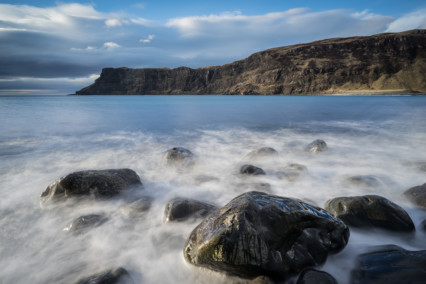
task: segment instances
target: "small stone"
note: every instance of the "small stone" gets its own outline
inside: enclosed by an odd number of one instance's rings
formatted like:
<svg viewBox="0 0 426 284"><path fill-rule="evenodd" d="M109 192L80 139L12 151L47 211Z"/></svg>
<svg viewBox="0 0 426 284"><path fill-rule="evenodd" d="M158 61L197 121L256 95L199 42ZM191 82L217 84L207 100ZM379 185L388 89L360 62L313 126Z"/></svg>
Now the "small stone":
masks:
<svg viewBox="0 0 426 284"><path fill-rule="evenodd" d="M266 175L266 174L263 169L260 168L255 166L246 164L246 165L241 166L240 170L240 174L247 175Z"/></svg>
<svg viewBox="0 0 426 284"><path fill-rule="evenodd" d="M204 218L209 215L213 211L218 209L216 206L203 202L191 199L177 197L169 201L166 206L164 213L164 219L166 223L168 222L183 221L187 220L191 218L195 219L200 218Z"/></svg>
<svg viewBox="0 0 426 284"><path fill-rule="evenodd" d="M138 215L147 211L151 208L152 202L152 198L148 196L144 196L132 202L121 207L121 213L128 217L133 217Z"/></svg>
<svg viewBox="0 0 426 284"><path fill-rule="evenodd" d="M246 155L243 159L246 160L256 160L272 158L276 158L279 156L277 151L274 149L270 147L264 147L252 151Z"/></svg>
<svg viewBox="0 0 426 284"><path fill-rule="evenodd" d="M360 186L372 188L376 188L381 186L382 184L380 180L376 177L371 175L360 175L356 176L353 176L348 178L347 181L349 183L356 186Z"/></svg>
<svg viewBox="0 0 426 284"><path fill-rule="evenodd" d="M317 139L306 146L305 151L313 153L317 153L322 152L328 149L326 142L323 140Z"/></svg>
<svg viewBox="0 0 426 284"><path fill-rule="evenodd" d="M92 215L88 215L82 216L74 220L70 225L65 228L64 227L64 231L71 232L75 234L80 234L86 232L88 229L97 227L101 225L109 219L103 215L95 214L90 214Z"/></svg>
<svg viewBox="0 0 426 284"><path fill-rule="evenodd" d="M88 277L80 280L75 284L133 284L134 282L130 275L126 269L120 267L120 268L112 270L108 270Z"/></svg>
<svg viewBox="0 0 426 284"><path fill-rule="evenodd" d="M182 147L175 147L166 151L164 158L165 161L168 166L170 166L178 168L182 168L189 167L194 165L194 154L189 150Z"/></svg>
<svg viewBox="0 0 426 284"><path fill-rule="evenodd" d="M408 199L415 205L421 208L426 209L426 182L425 184L413 187L409 189L404 192L404 196Z"/></svg>

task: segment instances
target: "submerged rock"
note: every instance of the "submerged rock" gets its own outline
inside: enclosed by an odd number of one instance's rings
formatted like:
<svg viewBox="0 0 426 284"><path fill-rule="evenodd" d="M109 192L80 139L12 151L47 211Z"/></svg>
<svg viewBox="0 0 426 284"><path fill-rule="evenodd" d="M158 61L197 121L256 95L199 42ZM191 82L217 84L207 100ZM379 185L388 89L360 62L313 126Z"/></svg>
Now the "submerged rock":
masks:
<svg viewBox="0 0 426 284"><path fill-rule="evenodd" d="M178 168L183 168L188 167L194 165L194 154L189 150L182 147L175 147L166 151L164 158L165 161L168 166L172 166Z"/></svg>
<svg viewBox="0 0 426 284"><path fill-rule="evenodd" d="M147 211L151 208L152 202L152 198L148 196L144 196L128 204L124 205L121 209L121 213L126 216L129 217L133 217L138 215Z"/></svg>
<svg viewBox="0 0 426 284"><path fill-rule="evenodd" d="M357 175L359 176L354 176L347 178L347 182L353 185L359 186L368 187L372 188L379 187L382 185L381 181L376 177L371 175Z"/></svg>
<svg viewBox="0 0 426 284"><path fill-rule="evenodd" d="M247 175L266 175L265 171L262 169L258 167L251 165L246 164L242 166L241 166L240 170L240 174Z"/></svg>
<svg viewBox="0 0 426 284"><path fill-rule="evenodd" d="M372 252L358 255L356 268L352 271L351 278L351 284L357 284L371 283L378 284L401 283L421 284L425 283L426 277L426 250L418 251L408 251L396 245L390 245L378 247Z"/></svg>
<svg viewBox="0 0 426 284"><path fill-rule="evenodd" d="M302 272L297 281L296 284L338 284L338 283L335 278L328 273L326 272L313 269L307 269Z"/></svg>
<svg viewBox="0 0 426 284"><path fill-rule="evenodd" d="M322 152L328 149L327 145L325 141L320 139L317 139L309 144L305 147L305 151L313 153L317 153Z"/></svg>
<svg viewBox="0 0 426 284"><path fill-rule="evenodd" d="M93 170L74 172L64 177L47 187L45 191L41 195L41 205L51 202L67 199L73 197L91 197L97 199L109 198L117 195L124 190L134 187L139 187L143 185L138 175L132 169L109 169L107 170Z"/></svg>
<svg viewBox="0 0 426 284"><path fill-rule="evenodd" d="M414 224L410 217L405 210L396 204L383 197L375 195L364 195L366 196L340 197L327 201L325 209L351 226L361 228L369 228L374 227L399 232L411 232L415 230Z"/></svg>
<svg viewBox="0 0 426 284"><path fill-rule="evenodd" d="M119 267L121 268L110 270L109 270L96 274L80 280L75 284L133 284L134 282L130 275L126 269Z"/></svg>
<svg viewBox="0 0 426 284"><path fill-rule="evenodd" d="M426 219L422 221L420 225L421 229L425 232L426 232Z"/></svg>
<svg viewBox="0 0 426 284"><path fill-rule="evenodd" d="M91 228L94 228L99 226L106 222L108 219L106 216L97 214L90 214L92 215L88 215L82 216L74 220L70 225L63 229L66 231L71 232L75 234L79 234L83 233Z"/></svg>
<svg viewBox="0 0 426 284"><path fill-rule="evenodd" d="M166 206L164 213L164 218L165 222L185 221L191 218L204 218L213 211L218 209L216 206L203 202L191 199L177 197L169 201Z"/></svg>
<svg viewBox="0 0 426 284"><path fill-rule="evenodd" d="M258 160L265 159L276 158L279 156L277 151L274 149L270 147L263 147L252 151L246 155L243 159L246 160Z"/></svg>
<svg viewBox="0 0 426 284"><path fill-rule="evenodd" d="M280 176L285 178L290 181L294 181L298 179L307 172L307 170L306 166L300 164L294 163L293 163L286 166Z"/></svg>
<svg viewBox="0 0 426 284"><path fill-rule="evenodd" d="M298 200L266 194L259 192L248 192L235 198L225 206L202 221L192 232L186 242L184 249L184 257L191 264L244 277L250 278L262 275L280 279L286 279L307 267L325 263L328 253L337 252L346 246L349 236L349 228L339 219L334 217L326 211Z"/></svg>
<svg viewBox="0 0 426 284"><path fill-rule="evenodd" d="M408 198L411 202L421 208L426 209L426 182L425 184L413 187L409 189L404 192L404 196Z"/></svg>

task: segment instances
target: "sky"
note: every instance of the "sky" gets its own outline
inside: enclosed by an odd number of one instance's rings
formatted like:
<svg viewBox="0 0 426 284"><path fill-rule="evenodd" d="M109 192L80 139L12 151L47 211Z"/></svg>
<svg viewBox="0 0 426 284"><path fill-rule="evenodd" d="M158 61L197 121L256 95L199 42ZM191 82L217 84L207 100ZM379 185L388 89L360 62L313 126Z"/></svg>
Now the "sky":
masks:
<svg viewBox="0 0 426 284"><path fill-rule="evenodd" d="M255 52L274 47L309 42L326 38L370 35L385 32L399 32L412 29L426 29L426 1L406 0L348 0L344 1L284 0L229 0L204 1L198 0L162 1L112 0L72 1L0 0L0 95L55 94L59 95L72 93L94 82L104 67L155 68L162 67L175 68L181 66L196 68L204 66L219 65L245 58Z"/></svg>

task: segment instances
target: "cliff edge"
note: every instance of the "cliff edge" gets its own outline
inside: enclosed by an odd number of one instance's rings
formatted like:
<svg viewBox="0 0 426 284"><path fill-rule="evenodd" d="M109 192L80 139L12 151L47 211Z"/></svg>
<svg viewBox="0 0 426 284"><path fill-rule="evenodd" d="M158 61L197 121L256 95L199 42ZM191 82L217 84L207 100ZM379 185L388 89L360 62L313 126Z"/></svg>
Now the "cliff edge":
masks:
<svg viewBox="0 0 426 284"><path fill-rule="evenodd" d="M99 78L91 85L76 92L77 95L122 95L145 94L270 94L321 94L369 92L417 92L426 93L426 30L413 30L400 33L389 33L363 37L338 38L322 40L309 43L268 49L254 54L245 59L221 66L204 67L196 69L181 67L173 69L161 68L131 69L127 68L104 68Z"/></svg>

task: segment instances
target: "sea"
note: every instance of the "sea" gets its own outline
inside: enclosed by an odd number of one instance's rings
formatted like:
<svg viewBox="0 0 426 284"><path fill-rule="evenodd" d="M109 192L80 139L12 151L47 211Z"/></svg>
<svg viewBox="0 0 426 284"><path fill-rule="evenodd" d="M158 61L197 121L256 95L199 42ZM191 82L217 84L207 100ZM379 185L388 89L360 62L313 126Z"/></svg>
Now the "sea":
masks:
<svg viewBox="0 0 426 284"><path fill-rule="evenodd" d="M426 211L414 207L402 195L406 189L426 183L426 96L191 96L17 96L0 96L0 283L74 283L83 278L111 268L124 267L136 283L248 283L246 280L193 266L183 259L183 246L188 236L201 220L191 219L185 222L164 222L164 212L167 202L174 197L190 198L211 203L220 207L244 192L258 189L256 184L270 184L265 188L270 194L307 200L320 207L333 197L373 194L384 196L402 207L408 212L417 228L413 235L395 235L385 231L365 230L352 230L348 244L343 251L329 256L325 264L318 268L331 274L341 283L348 283L350 274L356 263L356 256L377 245L396 244L408 250L426 250L426 233L419 224L426 219ZM127 214L125 201L119 198L104 201L70 205L60 203L47 208L40 207L40 196L47 186L64 176L75 171L108 169L131 168L140 176L144 188L134 193L134 199L145 195L152 199L151 209L137 215ZM246 178L237 173L248 152L262 147L272 147L280 154L277 160L255 164L266 171L266 176ZM197 162L186 172L168 167L164 160L165 151L174 147L183 147L194 153ZM79 235L71 234L63 229L81 215L106 213L108 221ZM277 174L291 163L303 164L307 170L295 180L289 180ZM327 143L327 151L315 154L304 151L307 144L320 138ZM347 181L352 176L374 177L375 183L358 184Z"/></svg>

